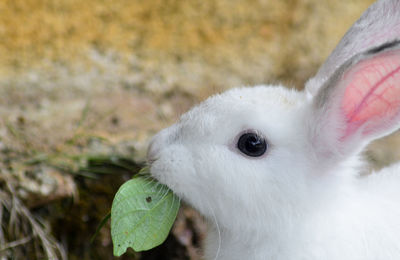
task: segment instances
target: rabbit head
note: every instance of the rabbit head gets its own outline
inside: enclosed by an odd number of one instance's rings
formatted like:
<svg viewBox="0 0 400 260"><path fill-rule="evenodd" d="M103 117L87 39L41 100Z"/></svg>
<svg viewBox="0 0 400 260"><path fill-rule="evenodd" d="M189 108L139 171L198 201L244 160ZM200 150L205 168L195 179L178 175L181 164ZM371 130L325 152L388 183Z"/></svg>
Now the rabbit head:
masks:
<svg viewBox="0 0 400 260"><path fill-rule="evenodd" d="M307 132L304 123L307 108L304 94L278 86L273 87L257 86L259 87L235 89L210 98L183 115L178 123L162 131L153 138L149 151L149 158L151 162L151 173L161 182L168 185L171 189L205 215L212 218L215 213L220 223L235 222L239 228L238 219L244 219L260 212L260 208L267 210L275 207L272 203L298 200L294 198L290 200L283 195L298 197L300 190L305 188L304 179L298 171L308 165L305 150L309 149L306 136ZM257 141L261 143L252 147L245 146ZM240 137L244 147L238 147Z"/></svg>
<svg viewBox="0 0 400 260"><path fill-rule="evenodd" d="M151 162L151 173L161 182L167 185L206 216L212 217L214 213L222 223L233 222L235 227L240 227L240 220L255 219L258 214L263 222L267 216L280 218L281 210L305 210L316 195L322 197L321 186L326 192L331 189L342 188L359 173L356 169L359 163L358 154L367 143L397 129L400 121L400 42L394 42L355 56L340 67L320 89L316 96L310 98L304 93L278 86L262 86L234 89L210 98L183 115L178 123L162 131L154 137L149 150L149 158ZM331 183L323 185L318 182L327 182Z"/></svg>
<svg viewBox="0 0 400 260"><path fill-rule="evenodd" d="M281 86L260 86L234 89L211 97L182 116L179 122L163 130L153 138L148 153L151 174L162 183L166 184L178 195L223 229L250 232L266 229L270 232L285 232L300 219L337 195L351 190L355 179L360 173L358 155L369 142L392 132L400 126L400 1L382 0L374 4L350 30L314 78L307 82L305 91L290 90ZM375 32L379 32L376 38L366 41ZM380 17L376 23L371 22L376 15ZM384 15L391 12L394 16Z"/></svg>

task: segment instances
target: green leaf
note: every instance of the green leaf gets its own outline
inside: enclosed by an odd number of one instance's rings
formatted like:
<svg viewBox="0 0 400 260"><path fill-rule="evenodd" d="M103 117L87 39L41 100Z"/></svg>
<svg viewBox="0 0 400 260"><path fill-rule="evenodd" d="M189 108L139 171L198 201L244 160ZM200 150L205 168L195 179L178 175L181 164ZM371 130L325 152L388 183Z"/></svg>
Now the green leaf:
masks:
<svg viewBox="0 0 400 260"><path fill-rule="evenodd" d="M143 176L139 176L128 181L122 185L115 196L112 206L111 213L111 234L114 247L114 256L120 256L126 252L127 248L130 247L137 252L151 249L159 245L165 241L174 222L180 206L180 199L166 186L149 177Z"/></svg>

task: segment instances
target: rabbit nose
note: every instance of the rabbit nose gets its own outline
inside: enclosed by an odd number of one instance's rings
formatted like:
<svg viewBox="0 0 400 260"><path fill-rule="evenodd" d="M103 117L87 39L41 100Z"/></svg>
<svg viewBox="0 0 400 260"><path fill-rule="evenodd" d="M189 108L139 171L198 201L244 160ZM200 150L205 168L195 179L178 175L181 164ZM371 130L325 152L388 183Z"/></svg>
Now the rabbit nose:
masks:
<svg viewBox="0 0 400 260"><path fill-rule="evenodd" d="M159 151L160 150L156 143L156 139L154 138L153 138L150 143L149 146L147 153L147 159L149 163L150 163L154 162L157 158Z"/></svg>
<svg viewBox="0 0 400 260"><path fill-rule="evenodd" d="M167 129L164 129L155 135L150 142L147 152L147 159L149 163L151 163L157 160L159 156L160 151L165 147L167 146L168 140L168 136Z"/></svg>

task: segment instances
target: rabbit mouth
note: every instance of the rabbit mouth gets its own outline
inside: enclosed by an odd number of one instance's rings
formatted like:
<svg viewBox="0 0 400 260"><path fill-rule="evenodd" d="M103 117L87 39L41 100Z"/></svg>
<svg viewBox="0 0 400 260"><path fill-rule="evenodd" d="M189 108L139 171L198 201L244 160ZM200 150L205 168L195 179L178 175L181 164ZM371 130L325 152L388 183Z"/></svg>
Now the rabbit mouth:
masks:
<svg viewBox="0 0 400 260"><path fill-rule="evenodd" d="M170 189L176 193L178 189L177 188L178 184L173 181L175 179L174 176L171 176L173 172L174 171L169 168L171 167L166 167L163 163L163 158L161 157L156 157L152 158L148 158L148 164L150 176L156 180L160 183L166 186Z"/></svg>

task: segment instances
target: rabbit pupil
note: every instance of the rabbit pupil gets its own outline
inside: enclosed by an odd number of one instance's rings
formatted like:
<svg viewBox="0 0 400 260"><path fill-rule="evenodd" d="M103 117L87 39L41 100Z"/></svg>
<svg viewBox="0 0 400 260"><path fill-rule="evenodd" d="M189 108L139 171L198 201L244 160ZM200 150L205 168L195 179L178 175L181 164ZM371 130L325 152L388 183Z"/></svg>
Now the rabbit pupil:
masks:
<svg viewBox="0 0 400 260"><path fill-rule="evenodd" d="M237 148L244 154L248 156L254 157L258 157L262 155L266 152L267 148L267 143L264 138L259 135L255 133L246 133L242 135L241 135L239 139L237 144Z"/></svg>

